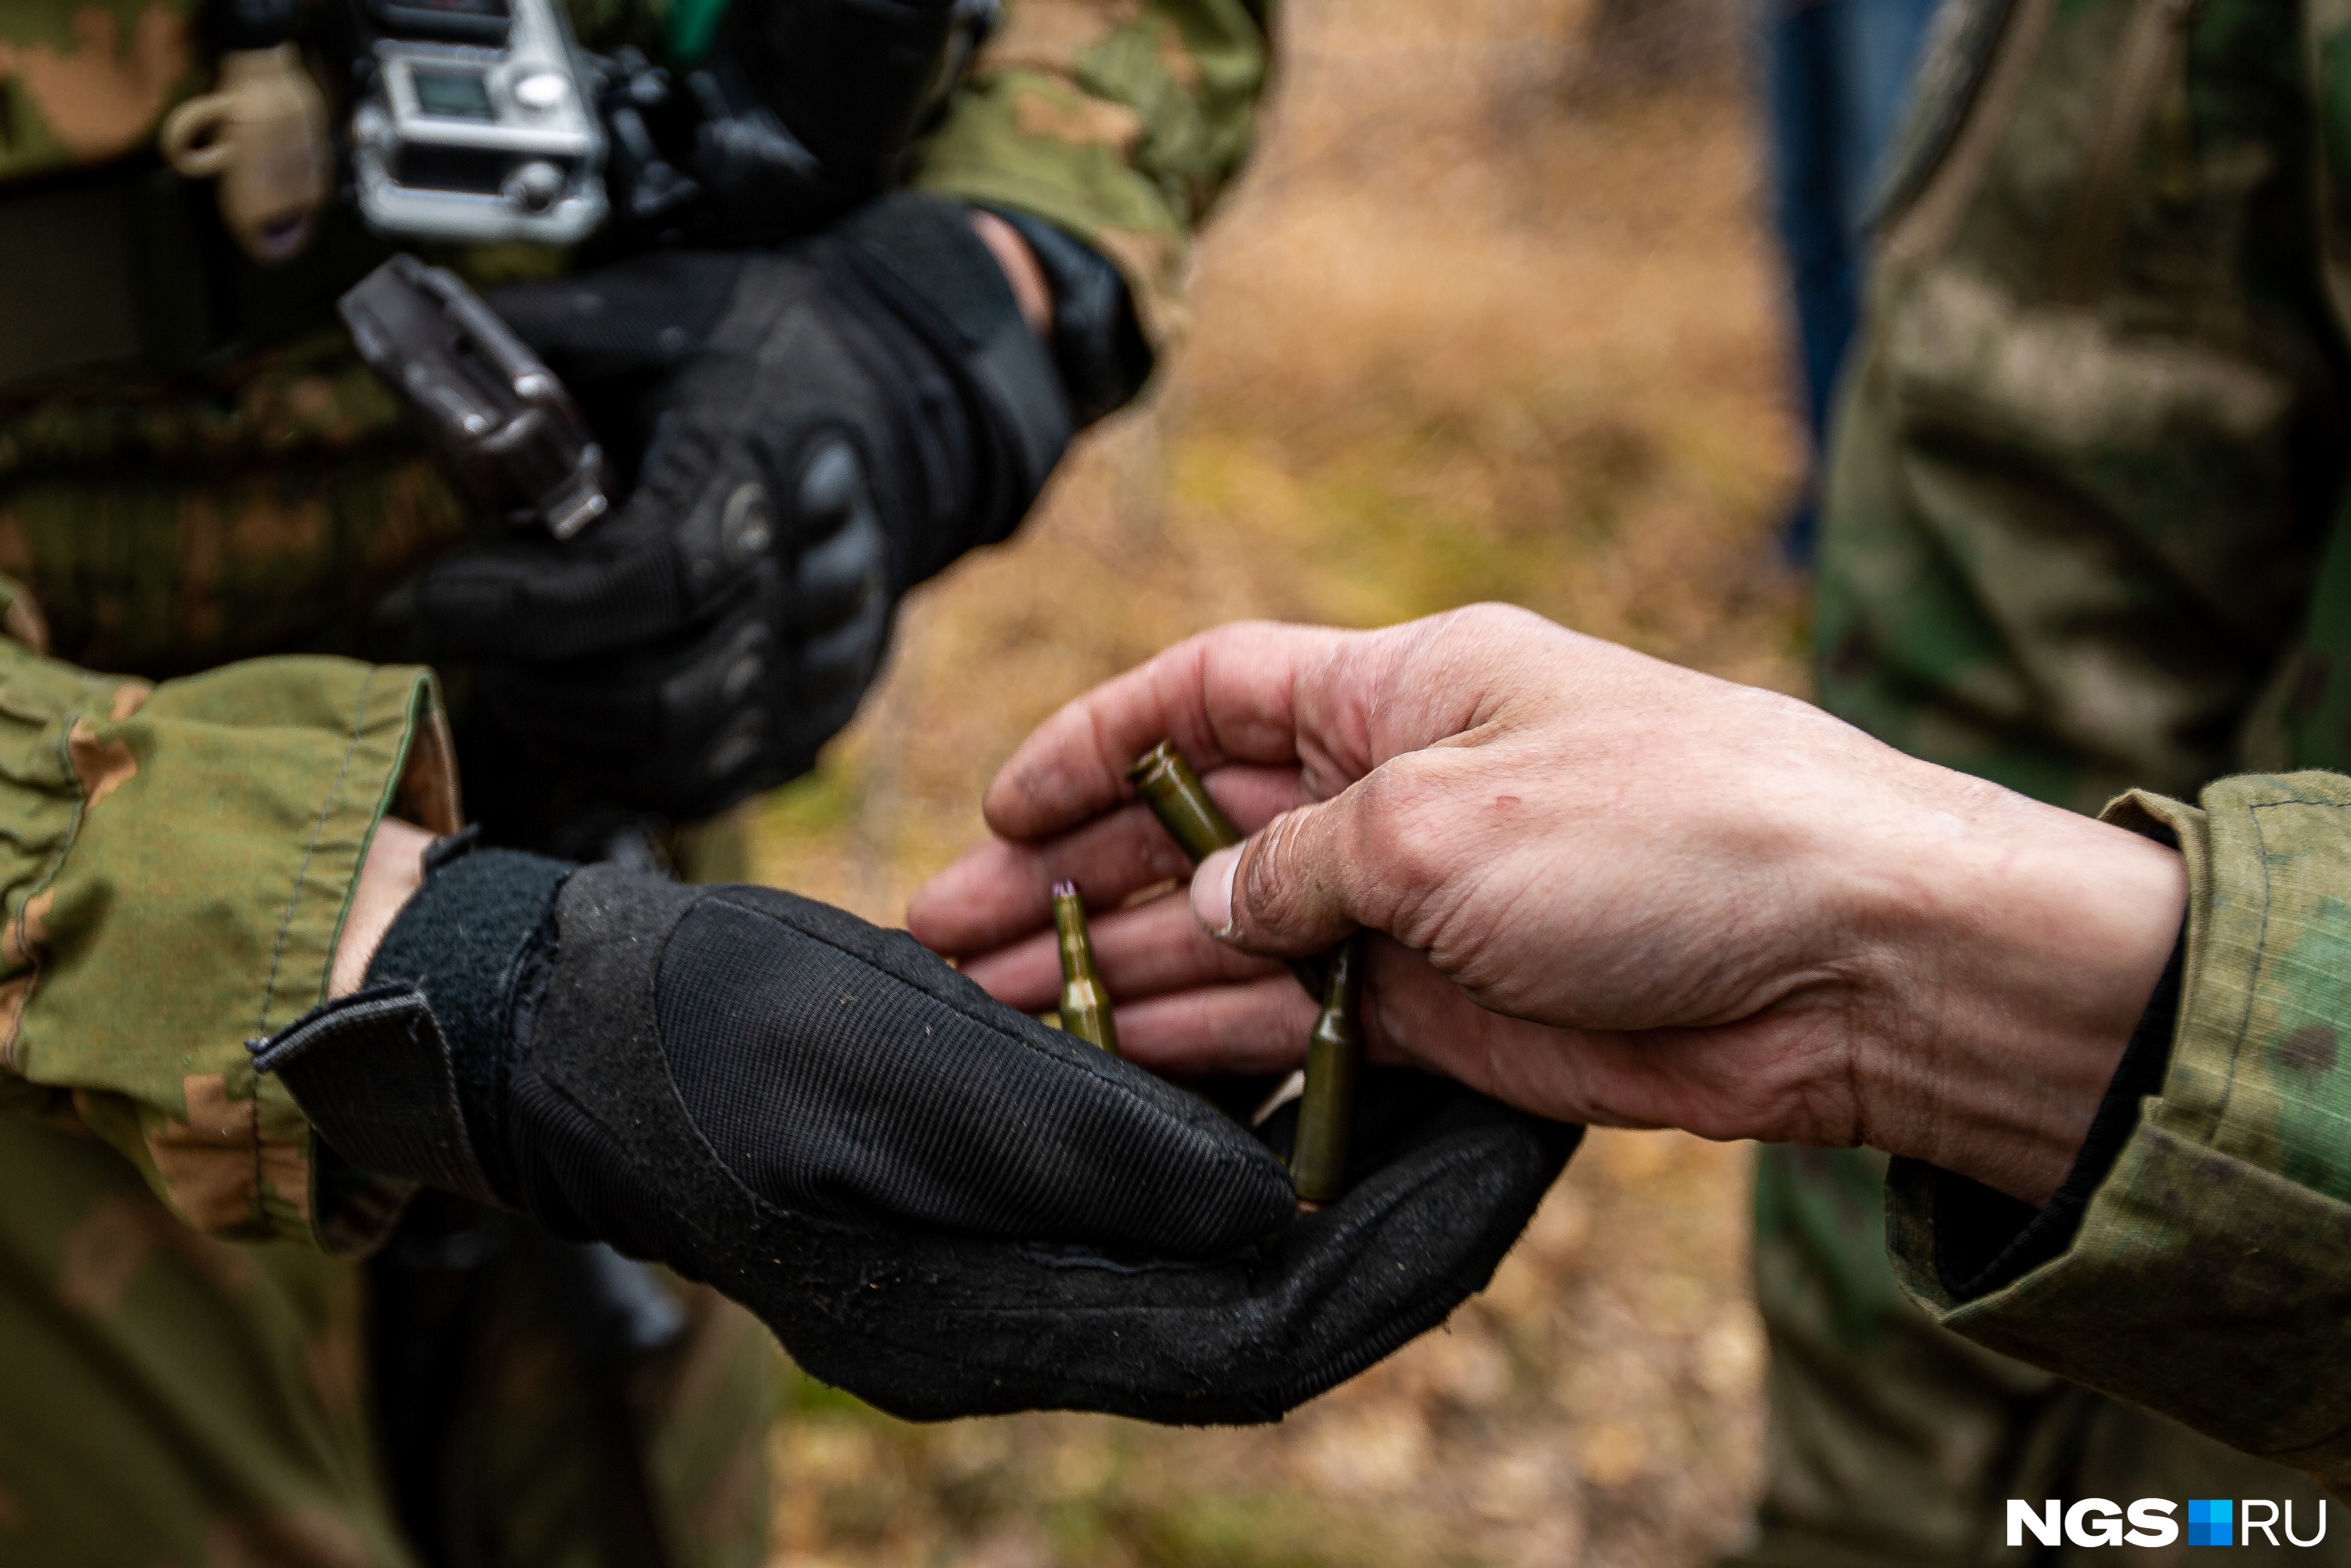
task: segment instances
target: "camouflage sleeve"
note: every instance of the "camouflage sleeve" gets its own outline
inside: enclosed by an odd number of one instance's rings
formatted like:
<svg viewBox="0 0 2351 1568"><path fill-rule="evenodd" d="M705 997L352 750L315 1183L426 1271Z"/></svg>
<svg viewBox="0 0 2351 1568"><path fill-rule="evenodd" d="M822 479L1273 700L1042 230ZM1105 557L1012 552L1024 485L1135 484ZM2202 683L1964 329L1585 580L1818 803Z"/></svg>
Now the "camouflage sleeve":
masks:
<svg viewBox="0 0 2351 1568"><path fill-rule="evenodd" d="M392 810L442 832L458 824L455 771L435 684L429 671L319 657L262 659L157 685L86 673L0 640L0 1110L89 1131L125 1155L179 1216L202 1231L246 1239L298 1238L339 1252L364 1249L395 1218L402 1192L323 1166L307 1121L276 1082L256 1082L243 1042L280 1027L321 999L349 898L377 822Z"/></svg>
<svg viewBox="0 0 2351 1568"><path fill-rule="evenodd" d="M1144 331L1157 344L1178 329L1181 277L1189 235L1249 151L1270 60L1263 7L1245 0L1008 0L1005 24L985 47L941 123L921 148L914 183L948 194L1028 212L1072 232L1117 265L1127 281Z"/></svg>
<svg viewBox="0 0 2351 1568"><path fill-rule="evenodd" d="M2239 752L2240 725L2284 670L2342 476L2343 362L2313 243L2313 96L2304 76L2302 8L2230 0L2184 5L1950 0L1941 7L1877 238L1864 329L1854 343L1824 479L1816 638L1823 706L1901 749L2085 812L2134 785L2190 796L2207 779L2287 758Z"/></svg>
<svg viewBox="0 0 2351 1568"><path fill-rule="evenodd" d="M2205 789L2200 809L2138 791L2113 802L2107 818L2144 831L2160 823L2176 831L2190 869L2191 897L2179 1020L2163 1093L2144 1103L2141 1123L2095 1196L2070 1249L1994 1292L1960 1302L1943 1286L1937 1269L1931 1177L1924 1167L1897 1168L1888 1190L1889 1243L1905 1286L1947 1325L1991 1348L2146 1406L2242 1449L2291 1466L2334 1488L2351 1481L2351 1061L2338 1049L2351 1014L2351 778L2310 772L2231 778Z"/></svg>

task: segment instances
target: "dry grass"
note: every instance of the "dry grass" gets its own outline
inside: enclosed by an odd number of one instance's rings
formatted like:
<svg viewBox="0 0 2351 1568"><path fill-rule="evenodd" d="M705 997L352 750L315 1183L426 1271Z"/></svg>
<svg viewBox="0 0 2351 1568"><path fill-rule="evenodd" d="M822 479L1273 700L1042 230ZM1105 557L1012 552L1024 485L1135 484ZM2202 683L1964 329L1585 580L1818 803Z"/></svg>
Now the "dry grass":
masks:
<svg viewBox="0 0 2351 1568"><path fill-rule="evenodd" d="M1070 695L1191 631L1244 615L1374 624L1496 597L1681 662L1789 690L1802 684L1799 600L1772 566L1768 536L1800 461L1785 394L1774 277L1755 217L1755 147L1736 84L1719 78L1636 91L1594 87L1576 0L1316 0L1288 14L1285 76L1262 155L1201 246L1193 335L1148 405L1092 438L1014 544L962 565L909 603L889 677L816 776L766 805L754 826L760 874L893 923L914 886L977 836L980 786L1029 727ZM803 1381L778 1430L778 1564L1129 1564L1696 1563L1738 1531L1755 1480L1760 1351L1745 1286L1743 1154L1667 1134L1599 1134L1587 1145L1489 1292L1393 1361L1267 1431L1172 1432L1097 1418L1046 1416L912 1428Z"/></svg>

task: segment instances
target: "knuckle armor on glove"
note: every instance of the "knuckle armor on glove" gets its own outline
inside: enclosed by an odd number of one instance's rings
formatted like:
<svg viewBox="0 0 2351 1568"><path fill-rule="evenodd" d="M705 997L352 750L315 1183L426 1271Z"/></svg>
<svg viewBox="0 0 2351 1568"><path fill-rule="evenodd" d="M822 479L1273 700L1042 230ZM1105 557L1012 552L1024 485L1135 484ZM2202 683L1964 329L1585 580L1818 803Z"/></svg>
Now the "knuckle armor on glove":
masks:
<svg viewBox="0 0 2351 1568"><path fill-rule="evenodd" d="M1283 1165L1269 1147L1205 1102L997 1002L908 938L775 889L693 886L507 852L443 852L372 964L367 989L322 1007L256 1049L257 1067L279 1073L339 1160L528 1211L567 1238L601 1239L716 1286L761 1314L804 1368L886 1409L918 1419L1049 1407L1089 1408L1184 1424L1271 1420L1434 1325L1489 1277L1580 1135L1415 1073L1367 1073L1355 1186L1339 1205L1297 1220Z"/></svg>
<svg viewBox="0 0 2351 1568"><path fill-rule="evenodd" d="M622 804L680 817L703 817L806 770L820 745L845 724L880 666L898 597L968 549L1008 535L1045 482L1071 434L1071 413L1051 358L1026 325L998 267L957 203L903 193L872 204L818 238L781 252L652 254L573 278L499 291L490 303L569 385L617 453L637 455L635 487L615 515L569 544L516 540L444 563L420 580L413 616L423 653L475 660L481 695L498 720Z"/></svg>

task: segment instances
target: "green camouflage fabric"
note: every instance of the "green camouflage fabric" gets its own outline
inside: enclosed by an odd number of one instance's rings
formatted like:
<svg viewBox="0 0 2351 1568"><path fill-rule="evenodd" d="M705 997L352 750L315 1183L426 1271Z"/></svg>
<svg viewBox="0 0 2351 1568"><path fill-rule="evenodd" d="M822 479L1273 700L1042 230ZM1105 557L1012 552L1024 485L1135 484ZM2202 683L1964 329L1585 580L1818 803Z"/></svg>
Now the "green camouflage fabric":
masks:
<svg viewBox="0 0 2351 1568"><path fill-rule="evenodd" d="M1757 1172L1756 1282L1768 1332L1766 1481L1753 1543L1724 1559L1724 1568L1988 1568L2021 1560L2006 1543L2006 1499L2262 1497L2294 1505L2297 1532L2307 1537L2325 1493L2300 1475L1961 1337L1910 1301L1887 1260L1886 1158L1873 1152L1771 1147L1762 1151ZM2092 1568L2104 1552L2069 1544L2034 1551L2032 1562ZM2291 1553L2295 1562L2331 1565L2351 1560L2339 1528L2318 1548ZM2256 1562L2269 1550L2257 1539L2245 1552Z"/></svg>
<svg viewBox="0 0 2351 1568"><path fill-rule="evenodd" d="M1078 235L1122 269L1146 336L1162 344L1180 330L1183 274L1191 233L1238 169L1252 141L1256 105L1268 72L1267 0L1014 0L944 120L922 149L914 183L963 199L1030 212Z"/></svg>
<svg viewBox="0 0 2351 1568"><path fill-rule="evenodd" d="M194 0L8 0L0 8L0 183L8 183L120 157L149 146L162 114L202 86L191 24Z"/></svg>
<svg viewBox="0 0 2351 1568"><path fill-rule="evenodd" d="M371 1414L361 1272L294 1242L235 1245L196 1231L162 1204L126 1163L97 1139L29 1123L0 1120L0 1166L16 1190L0 1211L0 1562L42 1568L421 1568L387 1499ZM576 1436L583 1416L568 1340L530 1270L512 1270L496 1279L475 1348L484 1371L472 1388L464 1495L484 1501L469 1562L496 1568L601 1568L591 1479ZM704 1291L686 1291L690 1327L684 1341L637 1370L628 1396L650 1436L650 1467L680 1568L756 1568L768 1534L766 1445L779 1375L772 1342L749 1315Z"/></svg>
<svg viewBox="0 0 2351 1568"><path fill-rule="evenodd" d="M1888 216L1832 447L1819 589L1820 683L1825 706L1907 751L2090 813L2130 787L2183 795L2242 765L2248 730L2289 668L2344 477L2342 335L2322 282L2320 221L2311 201L2324 107L2304 68L2305 6L2266 0L2011 0L1962 119L1909 201ZM2000 9L1989 0L1952 0L1959 13Z"/></svg>
<svg viewBox="0 0 2351 1568"><path fill-rule="evenodd" d="M207 1567L248 1563L403 1568L411 1562L380 1485L367 1408L360 1274L304 1246L232 1244L198 1232L163 1205L109 1146L86 1135L22 1122L0 1120L0 1168L34 1187L0 1212L0 1556L12 1563Z"/></svg>
<svg viewBox="0 0 2351 1568"><path fill-rule="evenodd" d="M284 1238L340 1252L362 1251L383 1234L406 1194L322 1173L309 1127L280 1084L256 1079L244 1042L280 1028L322 999L350 889L378 822L392 810L444 831L458 826L453 763L433 677L425 670L306 656L248 662L162 684L90 675L0 641L0 1108L89 1132L108 1143L183 1221L206 1233L248 1239Z"/></svg>
<svg viewBox="0 0 2351 1568"><path fill-rule="evenodd" d="M2351 528L2346 528L2343 175L2351 163L2351 7L2239 0L1947 0L1889 190L1863 331L1847 371L1824 496L1817 626L1821 700L1833 711L1910 752L2086 812L2135 786L2182 797L2240 769L2350 766ZM2214 1419L2210 1406L2158 1386L2172 1375L2242 1411L2312 1382L2314 1364L2262 1360L2285 1317L2314 1334L2339 1317L2324 1247L2278 1258L2262 1310L2233 1320L2182 1303L2247 1264L2220 1229L2094 1221L2067 1258L1988 1301L1956 1309L1932 1282L1929 1218L1897 1177L1892 1234L1859 1194L1877 1182L1871 1155L1766 1150L1759 1186L1758 1289L1772 1344L1772 1443L1760 1561L1930 1563L1989 1560L2007 1496L2310 1496L2291 1474L2220 1448L2213 1437L2339 1481L2343 1473L2295 1455L2317 1432ZM2241 1027L2265 970L2252 952L2191 945L2189 1013ZM2129 1378L2090 1349L2164 1302L2205 1333L2128 1340L2141 1362ZM1949 1335L1939 1318L1981 1343L2142 1401L2213 1437L2046 1376ZM2351 1134L2314 1111L2299 1158L2351 1169ZM2199 910L2244 894L2260 869L2241 860L2199 871ZM2172 1079L2250 1070L2205 1057L2185 1016ZM2102 1218L2135 1178L2153 1123L2099 1201ZM2061 1330L2046 1280L2080 1281ZM2302 1191L2272 1218L2308 1215L2317 1192ZM2270 1166L2267 1179L2310 1180L2311 1166ZM2332 895L2310 881L2294 897L2315 910Z"/></svg>
<svg viewBox="0 0 2351 1568"><path fill-rule="evenodd" d="M411 438L393 399L338 331L273 348L195 388L97 374L0 395L0 569L25 587L42 621L46 647L81 664L165 678L294 649L359 655L370 651L371 609L393 585L472 538L473 527L451 484Z"/></svg>

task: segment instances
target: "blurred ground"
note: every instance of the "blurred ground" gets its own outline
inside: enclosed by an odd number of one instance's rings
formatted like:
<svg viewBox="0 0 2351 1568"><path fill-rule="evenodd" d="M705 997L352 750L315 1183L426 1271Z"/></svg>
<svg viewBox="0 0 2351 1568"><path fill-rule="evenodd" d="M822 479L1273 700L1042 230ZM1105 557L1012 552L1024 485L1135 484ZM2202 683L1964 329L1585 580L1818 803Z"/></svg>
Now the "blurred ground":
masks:
<svg viewBox="0 0 2351 1568"><path fill-rule="evenodd" d="M1802 682L1799 596L1775 569L1769 538L1801 461L1784 385L1775 274L1757 221L1757 152L1719 3L1674 0L1689 29L1619 37L1610 21L1641 7L1559 0L1308 0L1287 12L1283 78L1260 156L1201 246L1192 335L1148 405L1091 438L1014 544L964 564L909 603L891 674L817 775L767 804L753 825L759 874L893 924L918 882L977 837L980 786L1029 727L1072 694L1195 630L1245 615L1373 625L1481 598L1505 599L1682 663L1792 691ZM1595 1134L1489 1291L1443 1330L1271 1430L1177 1433L1092 1417L1037 1416L914 1428L803 1380L778 1427L778 1565L1193 1565L1700 1563L1740 1529L1758 1473L1760 1343L1745 1287L1745 1152L1666 1134Z"/></svg>

